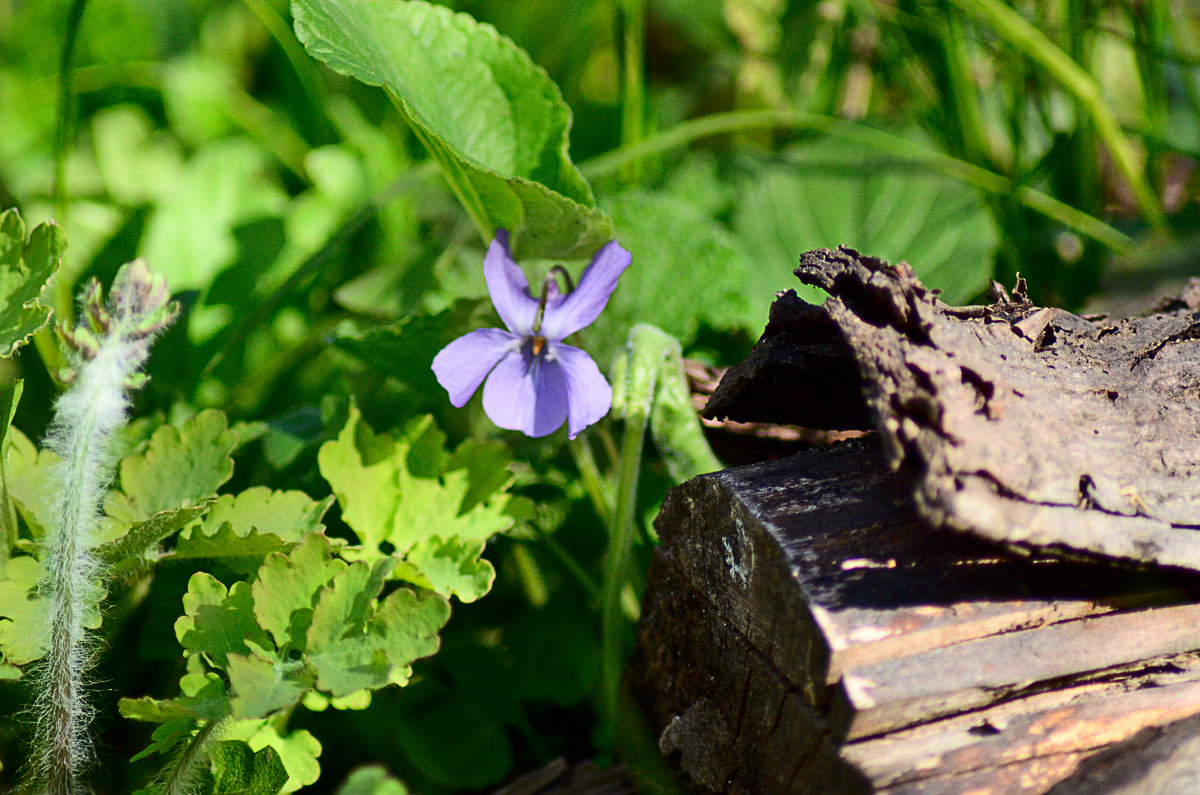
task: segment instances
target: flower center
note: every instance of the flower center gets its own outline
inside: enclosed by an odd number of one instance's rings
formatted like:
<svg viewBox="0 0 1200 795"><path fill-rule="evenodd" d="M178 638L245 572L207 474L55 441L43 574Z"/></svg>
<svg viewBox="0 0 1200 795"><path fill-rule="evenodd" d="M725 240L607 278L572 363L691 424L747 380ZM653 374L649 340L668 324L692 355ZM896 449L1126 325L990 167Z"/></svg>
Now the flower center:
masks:
<svg viewBox="0 0 1200 795"><path fill-rule="evenodd" d="M545 345L546 341L545 337L538 335L533 335L531 342L531 349L534 356L540 355Z"/></svg>

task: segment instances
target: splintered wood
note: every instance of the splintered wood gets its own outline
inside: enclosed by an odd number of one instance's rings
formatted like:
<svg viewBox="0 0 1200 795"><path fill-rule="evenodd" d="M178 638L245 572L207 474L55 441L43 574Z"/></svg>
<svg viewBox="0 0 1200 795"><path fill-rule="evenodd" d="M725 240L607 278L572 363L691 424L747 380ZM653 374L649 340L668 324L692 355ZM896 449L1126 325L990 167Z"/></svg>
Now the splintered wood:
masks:
<svg viewBox="0 0 1200 795"><path fill-rule="evenodd" d="M851 442L698 478L671 493L656 524L663 539L652 567L632 676L661 734L661 745L694 781L716 792L757 793L798 792L1042 793L1071 774L1083 759L1144 729L1200 713L1200 613L1191 579L1176 573L1141 572L1045 558L1018 559L965 535L930 533L917 516L905 478L890 470L875 443Z"/></svg>
<svg viewBox="0 0 1200 795"><path fill-rule="evenodd" d="M1200 300L1177 300L1155 316L1124 321L1084 318L1031 305L1021 290L989 307L946 308L910 272L843 248L806 253L796 275L831 292L822 308L781 295L762 339L745 363L731 370L708 404L708 416L870 433L863 438L694 479L671 492L656 522L662 541L652 564L631 678L665 751L698 786L719 793L1138 793L1191 791L1200 699Z"/></svg>

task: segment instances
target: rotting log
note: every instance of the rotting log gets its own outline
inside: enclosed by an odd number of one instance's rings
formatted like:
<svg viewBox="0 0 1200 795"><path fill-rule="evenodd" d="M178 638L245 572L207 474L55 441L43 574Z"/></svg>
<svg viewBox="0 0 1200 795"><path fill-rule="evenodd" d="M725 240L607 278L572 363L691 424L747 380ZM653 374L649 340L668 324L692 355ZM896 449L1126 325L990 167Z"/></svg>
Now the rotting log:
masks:
<svg viewBox="0 0 1200 795"><path fill-rule="evenodd" d="M947 308L908 271L843 249L806 254L798 274L832 293L821 309L782 295L756 352L728 375L708 406L711 415L830 429L875 429L864 438L697 478L671 492L656 522L661 541L651 568L631 678L665 751L700 788L731 793L932 793L1153 792L1156 781L1183 781L1191 716L1200 716L1200 513L1197 506L1200 436L1200 306L1180 300L1153 317L1113 322L1033 307L1020 290L989 307Z"/></svg>

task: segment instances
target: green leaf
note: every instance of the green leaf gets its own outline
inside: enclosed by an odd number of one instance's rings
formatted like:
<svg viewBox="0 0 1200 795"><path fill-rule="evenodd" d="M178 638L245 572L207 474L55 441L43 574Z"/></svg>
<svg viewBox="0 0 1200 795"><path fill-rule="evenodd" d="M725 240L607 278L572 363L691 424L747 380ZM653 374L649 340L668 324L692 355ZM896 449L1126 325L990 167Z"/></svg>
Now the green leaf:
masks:
<svg viewBox="0 0 1200 795"><path fill-rule="evenodd" d="M11 209L0 213L0 357L8 357L28 341L34 332L46 325L52 310L40 304L39 297L47 281L58 269L66 244L66 237L61 227L49 222L35 227L27 239L25 235L25 226L17 210Z"/></svg>
<svg viewBox="0 0 1200 795"><path fill-rule="evenodd" d="M214 783L213 795L274 795L280 791L289 778L278 752L272 747L266 746L255 753L246 742L239 740L223 740L214 744L209 751L209 755Z"/></svg>
<svg viewBox="0 0 1200 795"><path fill-rule="evenodd" d="M278 710L289 708L300 701L313 682L311 675L304 671L302 664L282 662L265 658L259 654L229 654L227 669L232 691L231 704L234 718L239 720L263 718Z"/></svg>
<svg viewBox="0 0 1200 795"><path fill-rule="evenodd" d="M5 467L11 443L9 433L23 390L23 379L15 379L9 388L0 389L0 561L6 561L11 555L18 538L17 514L15 506L9 495L8 482Z"/></svg>
<svg viewBox="0 0 1200 795"><path fill-rule="evenodd" d="M39 450L18 428L10 427L8 433L9 446L7 452L5 471L9 495L13 500L21 517L29 527L35 539L40 539L54 522L53 503L56 487L53 470L61 459L50 450Z"/></svg>
<svg viewBox="0 0 1200 795"><path fill-rule="evenodd" d="M252 587L255 616L258 624L270 634L279 648L301 649L318 593L338 572L346 568L346 563L331 558L329 541L321 534L309 535L286 556L278 553L271 554L263 564Z"/></svg>
<svg viewBox="0 0 1200 795"><path fill-rule="evenodd" d="M457 537L452 537L448 540L435 537L419 541L410 549L397 569L398 576L420 586L439 593L457 595L463 602L472 602L489 592L495 579L495 569L489 561L480 558L485 546L484 540L465 541Z"/></svg>
<svg viewBox="0 0 1200 795"><path fill-rule="evenodd" d="M189 579L188 591L183 598L185 614L176 621L175 630L179 642L186 650L203 653L213 664L224 668L228 665L227 657L230 653L249 654L248 640L263 647L271 642L256 620L251 587L248 583L240 581L227 590L223 584L205 572L198 572Z"/></svg>
<svg viewBox="0 0 1200 795"><path fill-rule="evenodd" d="M36 597L37 584L41 574L41 567L35 558L28 556L18 556L8 560L0 571L0 659L14 665L20 666L41 658L44 653L47 640L50 603Z"/></svg>
<svg viewBox="0 0 1200 795"><path fill-rule="evenodd" d="M380 765L370 765L357 768L353 770L334 795L408 795L408 790L399 780L390 776L386 768Z"/></svg>
<svg viewBox="0 0 1200 795"><path fill-rule="evenodd" d="M572 117L556 86L525 52L490 26L444 7L414 0L293 0L292 9L297 36L312 55L335 71L384 88L434 158L486 238L499 226L511 231L521 256L567 258L589 256L612 237L611 223L596 207L590 190L569 158L567 135Z"/></svg>
<svg viewBox="0 0 1200 795"><path fill-rule="evenodd" d="M587 331L593 356L604 362L626 338L629 328L640 322L652 323L680 340L685 347L693 341L702 321L718 329L751 329L759 333L774 293L758 293L743 251L720 224L683 199L635 190L606 201L606 208L612 213L621 245L633 252L633 263L622 275L605 311ZM686 293L680 290L681 279L688 283Z"/></svg>
<svg viewBox="0 0 1200 795"><path fill-rule="evenodd" d="M324 531L320 520L334 500L331 496L317 503L301 491L273 491L265 487L254 487L235 495L223 495L216 500L200 524L184 529L170 558L175 561L205 559L219 562L238 574L250 575L255 573L270 553L285 552L307 535Z"/></svg>
<svg viewBox="0 0 1200 795"><path fill-rule="evenodd" d="M163 700L146 697L135 699L120 699L118 706L121 715L130 719L161 724L153 731L151 744L130 759L134 761L156 754L168 754L179 744L191 738L204 722L211 724L222 720L230 715L229 696L220 677L212 672L204 674L187 674L180 681L181 695L175 699Z"/></svg>
<svg viewBox="0 0 1200 795"><path fill-rule="evenodd" d="M510 497L502 492L513 479L507 468L511 459L506 449L490 444L465 443L452 456L444 449L445 437L428 416L412 421L399 439L373 433L352 405L347 423L337 438L323 445L318 456L319 471L332 486L342 508L342 517L368 549L377 550L386 542L405 562L395 570L399 576L449 597L453 595L468 603L488 592L494 575L491 565L478 559L488 538L511 527L513 519L505 510Z"/></svg>
<svg viewBox="0 0 1200 795"><path fill-rule="evenodd" d="M172 561L195 560L206 560L220 563L239 575L252 575L258 570L266 557L272 553L285 552L292 546L273 533L263 534L252 528L243 534L235 531L230 523L226 522L212 529L206 524L190 528L182 534L174 550L168 558Z"/></svg>
<svg viewBox="0 0 1200 795"><path fill-rule="evenodd" d="M237 721L228 730L226 736L246 741L252 750L257 751L269 747L278 753L288 777L280 792L285 795L317 782L320 774L319 757L322 750L321 744L312 734L305 730L292 731L282 736L270 722L262 720Z"/></svg>
<svg viewBox="0 0 1200 795"><path fill-rule="evenodd" d="M225 416L217 410L205 410L179 427L166 425L156 430L144 451L124 458L120 466L120 491L111 491L105 505L105 513L114 521L132 523L146 520L159 512L193 506L215 495L218 488L231 477L233 469L231 454L239 442L239 434L229 428Z"/></svg>
<svg viewBox="0 0 1200 795"><path fill-rule="evenodd" d="M332 496L317 503L300 491L276 491L258 485L235 495L223 495L217 499L205 517L202 527L209 532L228 522L238 535L247 535L255 529L261 534L272 534L288 542L297 543L306 536L324 530L321 519L333 502Z"/></svg>
<svg viewBox="0 0 1200 795"><path fill-rule="evenodd" d="M437 652L440 643L437 633L450 617L449 603L439 595L425 592L419 594L407 588L396 590L380 603L363 626L355 626L369 607L361 597L375 588L376 571L359 562L335 577L330 587L322 592L308 632L306 657L318 673L317 686L336 697L343 697L365 688L378 688L390 684L406 684L411 674L411 662Z"/></svg>
<svg viewBox="0 0 1200 795"><path fill-rule="evenodd" d="M445 391L437 382L431 368L431 362L436 353L455 339L473 329L485 324L482 300L463 300L455 301L452 307L433 315L411 315L392 325L373 329L360 337L342 337L337 340L337 346L355 356L368 366L392 377L420 395L444 400Z"/></svg>
<svg viewBox="0 0 1200 795"><path fill-rule="evenodd" d="M119 577L149 562L147 554L156 550L158 544L167 539L180 529L200 517L209 509L210 503L205 501L195 506L158 512L145 520L134 524L123 534L99 546L96 551L97 559L109 566L108 577Z"/></svg>
<svg viewBox="0 0 1200 795"><path fill-rule="evenodd" d="M788 165L769 165L752 174L742 186L734 226L758 266L751 282L764 296L784 288L795 288L806 301L823 301L822 292L796 284L791 274L801 252L846 244L864 253L894 262L908 261L925 284L943 290L943 301L960 304L985 288L992 271L999 238L993 220L977 193L962 183L876 155L841 140L829 138L795 150Z"/></svg>
<svg viewBox="0 0 1200 795"><path fill-rule="evenodd" d="M247 140L228 138L203 147L185 165L169 191L162 196L147 223L139 254L154 265L156 272L163 274L174 292L207 288L217 274L236 260L237 243L233 230L239 224L266 216L282 216L288 198L272 174L265 152Z"/></svg>

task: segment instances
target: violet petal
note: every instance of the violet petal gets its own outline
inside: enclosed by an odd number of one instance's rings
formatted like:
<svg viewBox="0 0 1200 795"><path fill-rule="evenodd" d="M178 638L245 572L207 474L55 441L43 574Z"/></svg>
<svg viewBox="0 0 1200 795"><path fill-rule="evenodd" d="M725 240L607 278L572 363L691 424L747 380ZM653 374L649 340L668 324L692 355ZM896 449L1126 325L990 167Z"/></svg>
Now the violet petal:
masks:
<svg viewBox="0 0 1200 795"><path fill-rule="evenodd" d="M484 273L491 300L502 320L510 332L523 336L529 334L537 311L538 301L530 296L526 276L513 258L509 249L509 236L506 230L499 229L488 249L484 263Z"/></svg>
<svg viewBox="0 0 1200 795"><path fill-rule="evenodd" d="M554 358L547 362L546 369L554 368L561 371L565 380L568 418L568 435L572 440L583 430L606 415L611 408L612 398L612 389L589 354L581 349L561 343L548 343L554 346L548 353Z"/></svg>
<svg viewBox="0 0 1200 795"><path fill-rule="evenodd" d="M558 367L547 367L546 360L523 351L512 353L500 361L485 384L483 394L483 406L486 413L498 427L520 431L531 437L545 436L560 427L566 418L568 404L566 383Z"/></svg>
<svg viewBox="0 0 1200 795"><path fill-rule="evenodd" d="M577 288L563 298L547 304L540 333L549 340L560 340L592 323L604 308L617 284L619 276L631 263L631 254L614 240L608 243L597 252L581 277Z"/></svg>
<svg viewBox="0 0 1200 795"><path fill-rule="evenodd" d="M464 406L497 363L510 351L516 352L522 338L499 329L485 328L472 331L450 343L434 357L432 368L438 381L448 392L451 404L456 407Z"/></svg>

